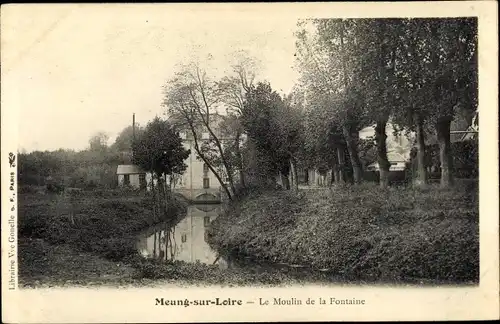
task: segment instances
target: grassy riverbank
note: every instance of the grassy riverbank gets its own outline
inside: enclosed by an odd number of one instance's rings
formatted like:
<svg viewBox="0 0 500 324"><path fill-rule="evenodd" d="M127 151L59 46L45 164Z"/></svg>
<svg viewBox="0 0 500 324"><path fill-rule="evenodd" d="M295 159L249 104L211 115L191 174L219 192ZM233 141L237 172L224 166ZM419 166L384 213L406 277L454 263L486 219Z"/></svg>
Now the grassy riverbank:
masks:
<svg viewBox="0 0 500 324"><path fill-rule="evenodd" d="M305 190L298 193L283 191L256 192L231 206L214 222L211 233L211 244L232 253L249 256L266 261L310 266L316 269L329 270L341 281L401 283L416 282L467 283L478 281L479 263L479 220L477 183L458 184L454 189L446 190L433 186L425 190L415 190L411 188L394 188L384 191L375 186L368 185L337 188L330 190Z"/></svg>
<svg viewBox="0 0 500 324"><path fill-rule="evenodd" d="M148 260L137 258L129 258L125 261L112 261L94 253L78 251L69 244L51 244L41 239L20 239L19 248L23 255L20 270L19 283L21 287L30 288L69 287L82 286L89 287L96 286L125 287L132 286L137 287L150 286L159 287L163 285L187 286L198 285L214 285L229 286L252 285L279 285L300 284L306 282L325 282L321 275L306 275L289 270L284 272L277 269L262 272L257 269L220 269L217 265L213 266L199 263L171 262Z"/></svg>
<svg viewBox="0 0 500 324"><path fill-rule="evenodd" d="M154 217L152 210L152 200L146 195L121 190L107 191L79 191L64 195L45 193L41 191L20 194L18 203L19 249L19 272L22 280L32 281L49 277L58 277L62 280L72 280L77 277L84 277L88 274L96 273L96 280L100 280L99 269L90 270L86 268L89 258L95 258L94 263L102 264L104 274L108 265L114 262L119 268L121 264L134 264L137 258L136 235L139 231L164 220ZM172 217L185 214L185 203L175 198L170 205L168 215ZM66 251L67 262L59 262L55 255L61 255L60 251ZM120 276L119 271L113 275ZM102 258L103 262L95 261Z"/></svg>
<svg viewBox="0 0 500 324"><path fill-rule="evenodd" d="M98 254L108 259L119 261L135 252L135 235L140 231L165 219L155 218L152 212L152 201L150 197L143 195L121 191L90 191L67 195L48 194L42 195L21 194L19 201L19 237L24 238L37 238L42 239L52 244L68 244L79 250ZM183 204L176 199L170 205L167 214L173 218L177 215L186 213Z"/></svg>
<svg viewBox="0 0 500 324"><path fill-rule="evenodd" d="M238 285L269 285L299 283L306 275L308 282L321 281L323 277L273 269L263 272L258 269L221 269L216 265L194 264L182 262L168 262L145 259L139 256L135 247L136 233L160 221L154 219L148 197L133 192L115 191L99 191L81 192L72 197L68 195L46 194L41 189L37 192L21 193L19 201L19 238L18 242L19 264L19 282L21 287L86 286L106 285L114 287L121 286L155 286L164 284L187 285L200 285L215 284L227 286ZM171 213L183 213L184 201L175 206L171 206Z"/></svg>

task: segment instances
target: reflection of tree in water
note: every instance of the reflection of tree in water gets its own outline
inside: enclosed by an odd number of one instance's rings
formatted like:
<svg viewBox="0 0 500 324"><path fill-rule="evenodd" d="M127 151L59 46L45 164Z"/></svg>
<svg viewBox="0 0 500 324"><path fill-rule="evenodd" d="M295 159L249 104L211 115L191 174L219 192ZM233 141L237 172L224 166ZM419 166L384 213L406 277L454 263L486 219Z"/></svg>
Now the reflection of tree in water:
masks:
<svg viewBox="0 0 500 324"><path fill-rule="evenodd" d="M153 249L152 257L155 259L165 261L183 260L187 257L186 253L192 256L191 249L199 250L204 253L206 249L210 249L208 242L208 238L209 234L208 229L213 218L217 217L220 205L214 204L200 204L189 206L186 217L177 219L159 224L155 226L148 236L153 240ZM193 226L196 227L196 238L199 234L203 234L203 242L192 237L196 241L184 245L187 239L185 235L193 235ZM184 233L184 226L178 228L179 222L187 219L192 219L191 229ZM176 242L176 232L181 231L180 234L180 242ZM182 251L184 246L188 251ZM199 222L203 219L203 223ZM211 259L209 262L212 263Z"/></svg>
<svg viewBox="0 0 500 324"><path fill-rule="evenodd" d="M165 249L164 250L164 255L160 255L159 257L160 259L171 260L171 261L175 260L175 257L177 253L177 243L175 237L175 226L171 227L169 227L166 223L164 231L163 232L164 234L161 240L160 244L164 245Z"/></svg>

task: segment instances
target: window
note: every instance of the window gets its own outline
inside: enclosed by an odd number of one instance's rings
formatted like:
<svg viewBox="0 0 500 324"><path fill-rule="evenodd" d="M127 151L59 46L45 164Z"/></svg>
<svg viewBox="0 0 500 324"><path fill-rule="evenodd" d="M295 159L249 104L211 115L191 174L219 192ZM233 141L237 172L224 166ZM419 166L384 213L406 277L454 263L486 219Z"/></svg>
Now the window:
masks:
<svg viewBox="0 0 500 324"><path fill-rule="evenodd" d="M209 216L205 216L204 219L204 226L206 227L210 225L210 218Z"/></svg>
<svg viewBox="0 0 500 324"><path fill-rule="evenodd" d="M182 234L181 238L181 242L184 243L187 241L187 235L186 234Z"/></svg>
<svg viewBox="0 0 500 324"><path fill-rule="evenodd" d="M203 178L203 188L206 189L210 188L209 178Z"/></svg>
<svg viewBox="0 0 500 324"><path fill-rule="evenodd" d="M203 165L203 171L204 173L208 173L209 169L208 165L205 163Z"/></svg>
<svg viewBox="0 0 500 324"><path fill-rule="evenodd" d="M124 177L124 182L123 180L124 185L130 185L130 176L129 174L125 174Z"/></svg>

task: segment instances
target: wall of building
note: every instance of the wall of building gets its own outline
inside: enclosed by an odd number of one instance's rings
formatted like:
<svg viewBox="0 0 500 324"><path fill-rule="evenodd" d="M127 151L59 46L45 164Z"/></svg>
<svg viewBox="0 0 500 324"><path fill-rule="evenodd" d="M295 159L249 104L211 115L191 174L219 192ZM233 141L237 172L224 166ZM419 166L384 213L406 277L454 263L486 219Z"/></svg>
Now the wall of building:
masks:
<svg viewBox="0 0 500 324"><path fill-rule="evenodd" d="M129 186L130 186L134 188L140 188L140 175L138 174L129 174ZM125 183L125 175L123 174L119 174L118 177L118 182L119 186L123 186Z"/></svg>
<svg viewBox="0 0 500 324"><path fill-rule="evenodd" d="M197 154L194 145L194 140L186 139L182 142L185 148L191 151L191 153L186 161L187 167L185 171L176 182L174 187L174 191L183 194L186 198L194 200L199 196L205 194L210 194L220 198L220 192L221 186L215 175L209 170L204 170L204 161L197 159ZM204 188L204 179L208 179L209 188Z"/></svg>

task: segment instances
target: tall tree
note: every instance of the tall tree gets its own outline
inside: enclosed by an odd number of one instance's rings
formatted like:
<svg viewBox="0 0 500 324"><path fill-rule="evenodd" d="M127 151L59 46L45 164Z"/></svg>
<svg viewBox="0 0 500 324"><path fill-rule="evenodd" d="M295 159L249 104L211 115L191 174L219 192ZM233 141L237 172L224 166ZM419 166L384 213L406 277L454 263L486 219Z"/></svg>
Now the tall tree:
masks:
<svg viewBox="0 0 500 324"><path fill-rule="evenodd" d="M390 165L387 155L387 137L386 130L389 120L397 106L398 96L396 84L395 71L399 38L402 28L399 19L364 19L357 24L360 32L355 49L355 55L359 57L359 62L358 79L363 80L366 113L367 119L375 124L375 137L377 153L377 161L379 166L380 186L384 188L389 185L389 171Z"/></svg>
<svg viewBox="0 0 500 324"><path fill-rule="evenodd" d="M247 94L241 116L242 124L249 139L254 143L257 150L268 156L271 167L272 173L281 175L283 184L285 188L290 189L289 172L290 174L292 157L296 146L296 120L291 113L291 108L289 104L283 100L279 94L271 88L270 84L259 82L256 86L251 89Z"/></svg>
<svg viewBox="0 0 500 324"><path fill-rule="evenodd" d="M401 37L399 58L396 62L396 75L401 96L401 108L395 116L396 121L400 126L416 132L417 154L417 173L415 181L416 185L425 185L427 181L427 174L425 166L425 134L435 132L440 147L441 179L442 186L450 186L453 182L452 175L453 161L450 149L450 125L457 110L462 109L473 111L477 110L477 20L473 18L435 18L431 19L406 19L401 22L405 27L404 33Z"/></svg>
<svg viewBox="0 0 500 324"><path fill-rule="evenodd" d="M365 112L364 81L359 77L360 61L358 55L357 45L362 35L362 28L359 28L359 22L351 19L317 19L305 23L303 28L297 35L297 55L303 81L309 91L313 93L312 98L329 97L323 102L331 102L331 107L334 117L338 124L346 143L353 170L354 183L360 183L363 178L362 166L357 149L358 132L367 122Z"/></svg>
<svg viewBox="0 0 500 324"><path fill-rule="evenodd" d="M432 68L436 73L434 85L434 96L436 108L435 127L440 150L441 174L441 186L446 187L453 185L453 158L451 153L450 132L451 123L458 109L473 111L477 110L477 20L473 18L457 18L453 19L445 19L431 22L432 50Z"/></svg>
<svg viewBox="0 0 500 324"><path fill-rule="evenodd" d="M89 140L89 147L91 151L102 151L106 149L107 147L108 142L109 138L109 135L104 132L97 132L96 134L92 135L90 139Z"/></svg>
<svg viewBox="0 0 500 324"><path fill-rule="evenodd" d="M169 80L164 88L165 92L164 105L171 116L173 116L184 125L188 127L194 140L195 148L197 154L206 164L217 179L224 190L230 200L235 192L233 176L233 169L228 160L221 140L217 130L217 125L212 121L212 117L217 114L217 110L220 106L222 101L222 92L216 81L211 79L198 63L194 63L182 66L173 78ZM204 129L208 132L210 139L210 145L202 145L201 136L200 136ZM224 175L215 168L219 162L228 179L228 185L224 180ZM212 144L213 148L209 148Z"/></svg>
<svg viewBox="0 0 500 324"><path fill-rule="evenodd" d="M111 147L111 148L119 152L132 151L134 132L134 126L130 125L126 127L119 133ZM140 125L136 123L135 128L135 136L138 140L144 131L144 129Z"/></svg>
<svg viewBox="0 0 500 324"><path fill-rule="evenodd" d="M134 154L134 163L141 167L143 170L151 172L152 176L151 184L153 187L153 179L156 177L158 184L159 195L160 215L165 215L166 211L166 194L167 196L165 181L167 175L182 174L188 166L184 162L188 157L190 152L184 148L180 136L168 122L157 117L148 123L140 139L135 142L133 146Z"/></svg>
<svg viewBox="0 0 500 324"><path fill-rule="evenodd" d="M245 187L245 175L241 150L242 138L244 130L241 124L241 117L244 106L245 99L247 94L253 86L259 66L259 62L243 52L233 53L232 58L231 70L228 75L224 77L217 83L222 97L222 101L226 108L227 121L224 126L226 135L231 135L234 141L231 147L234 152L234 164L239 172L239 181L241 186Z"/></svg>

